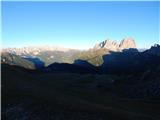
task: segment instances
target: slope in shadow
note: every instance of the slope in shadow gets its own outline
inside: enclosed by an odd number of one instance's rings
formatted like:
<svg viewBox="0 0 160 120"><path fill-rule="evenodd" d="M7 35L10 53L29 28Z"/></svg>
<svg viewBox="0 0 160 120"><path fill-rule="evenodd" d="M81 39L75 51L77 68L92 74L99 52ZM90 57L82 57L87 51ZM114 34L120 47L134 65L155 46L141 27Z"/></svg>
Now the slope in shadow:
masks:
<svg viewBox="0 0 160 120"><path fill-rule="evenodd" d="M75 64L63 63L54 63L50 65L43 69L43 72L54 73L75 73L86 74L90 73L91 74L95 74L97 71L95 67L91 65L89 66L83 66Z"/></svg>
<svg viewBox="0 0 160 120"><path fill-rule="evenodd" d="M152 48L143 52L138 52L138 50L136 49L125 49L121 52L109 52L112 54L104 55L103 58L104 62L101 67L102 72L104 73L121 74L132 74L130 73L136 74L141 73L147 70L152 70L156 69L157 66L160 65L160 55L158 54L160 49L160 47L152 47ZM154 48L154 52L153 50Z"/></svg>
<svg viewBox="0 0 160 120"><path fill-rule="evenodd" d="M29 57L31 58L24 58L27 60L33 62L31 63L35 63L34 64L37 69L41 69L45 67L45 63L41 60L38 58L33 58Z"/></svg>

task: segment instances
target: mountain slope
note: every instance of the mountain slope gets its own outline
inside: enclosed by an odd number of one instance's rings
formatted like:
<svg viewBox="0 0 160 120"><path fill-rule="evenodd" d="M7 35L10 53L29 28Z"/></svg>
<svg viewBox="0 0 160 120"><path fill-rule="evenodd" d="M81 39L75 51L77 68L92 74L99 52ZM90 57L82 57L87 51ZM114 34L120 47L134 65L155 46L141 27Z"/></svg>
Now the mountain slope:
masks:
<svg viewBox="0 0 160 120"><path fill-rule="evenodd" d="M104 54L108 54L111 52L109 50L105 48L100 48L102 49L91 49L87 51L83 51L77 55L79 56L76 58L78 59L84 60L91 64L95 66L99 66L102 65L103 61L102 55L103 57Z"/></svg>
<svg viewBox="0 0 160 120"><path fill-rule="evenodd" d="M22 66L22 67L30 69L36 69L36 65L35 67L34 63L32 63L32 62L25 59L21 57L20 56L5 52L2 52L1 57L1 63L3 64L4 63L12 65Z"/></svg>

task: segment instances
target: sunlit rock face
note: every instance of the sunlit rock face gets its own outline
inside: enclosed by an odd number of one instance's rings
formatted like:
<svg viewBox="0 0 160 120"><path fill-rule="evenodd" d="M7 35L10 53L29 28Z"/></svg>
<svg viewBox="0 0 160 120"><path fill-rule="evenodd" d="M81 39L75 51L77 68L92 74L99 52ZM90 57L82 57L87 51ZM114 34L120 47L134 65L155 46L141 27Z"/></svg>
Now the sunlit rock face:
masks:
<svg viewBox="0 0 160 120"><path fill-rule="evenodd" d="M107 39L106 41L105 39L104 46L103 47L108 49L111 50L116 51L118 48L118 43L109 39Z"/></svg>
<svg viewBox="0 0 160 120"><path fill-rule="evenodd" d="M126 38L122 40L119 45L119 49L123 49L136 48L136 44L133 38Z"/></svg>
<svg viewBox="0 0 160 120"><path fill-rule="evenodd" d="M114 41L110 39L108 39L102 42L95 45L94 49L98 49L105 48L112 51L120 51L124 49L135 48L136 48L136 44L133 38L124 38L120 43L120 44L115 41Z"/></svg>
<svg viewBox="0 0 160 120"><path fill-rule="evenodd" d="M119 45L118 43L110 39L108 39L106 40L96 44L94 48L94 49L98 49L105 48L109 50L116 51L118 49Z"/></svg>

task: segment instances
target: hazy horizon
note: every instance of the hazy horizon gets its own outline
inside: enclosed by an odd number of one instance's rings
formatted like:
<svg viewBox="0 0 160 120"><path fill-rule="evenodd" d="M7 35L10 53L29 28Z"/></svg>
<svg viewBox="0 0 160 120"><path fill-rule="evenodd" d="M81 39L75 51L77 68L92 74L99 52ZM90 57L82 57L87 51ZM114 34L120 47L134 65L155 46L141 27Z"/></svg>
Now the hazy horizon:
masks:
<svg viewBox="0 0 160 120"><path fill-rule="evenodd" d="M2 49L16 48L21 48L19 49L23 48L27 47L25 48L30 47L28 48L32 47L30 48L34 47L38 47L36 48L41 47L48 47L46 46L53 47L57 48L55 47L60 48L72 49L77 50L86 50L94 48L94 47L96 43L91 47L85 48L68 47L63 46L59 45L54 45L52 44L48 45L50 44L38 45L35 44L34 46L33 44L31 45L17 46L12 46L6 47L2 45ZM156 43L152 44L152 45L145 48L146 47L135 47L138 49L149 49L156 44L157 44L159 43Z"/></svg>
<svg viewBox="0 0 160 120"><path fill-rule="evenodd" d="M159 33L159 20L160 14L159 10L160 2L156 1L152 2L131 2L127 1L123 2L87 2L50 2L31 2L12 2L2 1L2 48L22 47L33 46L52 45L66 48L81 49L86 49L93 48L95 44L105 40L109 38L118 42L127 37L134 37L137 47L138 48L149 48L153 45L160 42Z"/></svg>

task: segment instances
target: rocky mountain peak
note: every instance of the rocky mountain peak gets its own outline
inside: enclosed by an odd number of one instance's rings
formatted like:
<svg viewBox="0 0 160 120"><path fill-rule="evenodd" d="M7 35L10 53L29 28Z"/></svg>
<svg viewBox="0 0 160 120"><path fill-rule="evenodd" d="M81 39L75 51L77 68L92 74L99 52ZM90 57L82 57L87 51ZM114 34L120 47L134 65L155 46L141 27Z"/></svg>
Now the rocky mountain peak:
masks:
<svg viewBox="0 0 160 120"><path fill-rule="evenodd" d="M94 48L96 49L105 48L113 51L117 50L117 49L119 45L117 44L118 43L110 39L108 39L106 40L96 44Z"/></svg>
<svg viewBox="0 0 160 120"><path fill-rule="evenodd" d="M122 49L136 48L136 46L135 42L133 38L126 38L122 40L119 45L119 48Z"/></svg>
<svg viewBox="0 0 160 120"><path fill-rule="evenodd" d="M120 43L120 44L115 41L114 41L110 39L108 39L95 45L94 49L97 49L104 48L108 49L112 51L123 50L123 49L136 48L136 46L135 42L133 38L124 38Z"/></svg>
<svg viewBox="0 0 160 120"><path fill-rule="evenodd" d="M114 50L112 51L117 50L118 46L118 43L110 39L106 39L108 40L105 40L105 44L104 47L109 49L110 50Z"/></svg>

